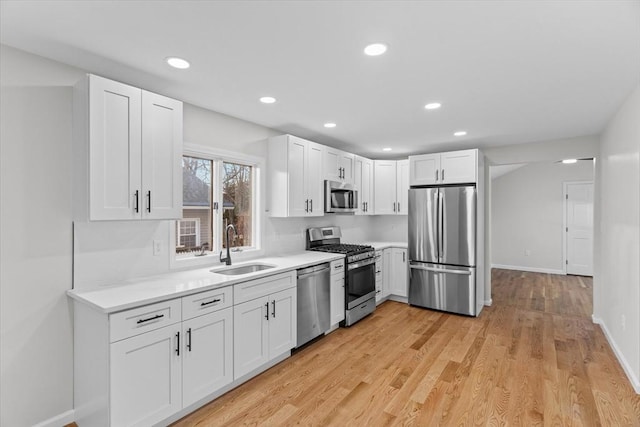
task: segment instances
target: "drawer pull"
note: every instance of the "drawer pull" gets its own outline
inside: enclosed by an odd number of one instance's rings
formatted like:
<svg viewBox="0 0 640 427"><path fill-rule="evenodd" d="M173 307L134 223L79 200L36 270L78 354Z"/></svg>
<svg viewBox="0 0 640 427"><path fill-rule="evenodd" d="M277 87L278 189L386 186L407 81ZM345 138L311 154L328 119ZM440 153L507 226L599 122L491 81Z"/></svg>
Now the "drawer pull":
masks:
<svg viewBox="0 0 640 427"><path fill-rule="evenodd" d="M201 306L206 306L211 304L216 303L221 301L221 299L215 299L207 302L203 302L202 301Z"/></svg>
<svg viewBox="0 0 640 427"><path fill-rule="evenodd" d="M177 332L175 336L176 336L177 340L177 343L175 351L177 356L180 356L180 332Z"/></svg>
<svg viewBox="0 0 640 427"><path fill-rule="evenodd" d="M190 327L187 331L187 344L186 346L189 352L193 351L192 350L191 341L191 333L192 329Z"/></svg>
<svg viewBox="0 0 640 427"><path fill-rule="evenodd" d="M136 324L140 324L154 320L165 317L164 316L164 314L159 314L152 317L145 319L139 319Z"/></svg>

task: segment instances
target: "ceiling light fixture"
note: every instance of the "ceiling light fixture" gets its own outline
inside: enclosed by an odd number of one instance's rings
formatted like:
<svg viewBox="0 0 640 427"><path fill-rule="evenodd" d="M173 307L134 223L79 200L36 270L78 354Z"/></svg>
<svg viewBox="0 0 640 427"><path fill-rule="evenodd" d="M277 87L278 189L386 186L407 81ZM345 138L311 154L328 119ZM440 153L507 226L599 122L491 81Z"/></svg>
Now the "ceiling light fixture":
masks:
<svg viewBox="0 0 640 427"><path fill-rule="evenodd" d="M186 60L178 57L168 57L165 59L168 64L169 65L175 68L180 69L186 69L190 67L190 63Z"/></svg>
<svg viewBox="0 0 640 427"><path fill-rule="evenodd" d="M375 43L369 45L365 47L364 52L366 55L371 56L377 56L381 55L385 53L387 49L387 45L380 43Z"/></svg>
<svg viewBox="0 0 640 427"><path fill-rule="evenodd" d="M566 159L561 161L563 162L561 163L566 164L572 164L577 162L577 159Z"/></svg>
<svg viewBox="0 0 640 427"><path fill-rule="evenodd" d="M385 152L392 151L392 148L388 147L384 148L383 147L382 151L387 151Z"/></svg>
<svg viewBox="0 0 640 427"><path fill-rule="evenodd" d="M326 128L334 128L336 127L336 123L328 122L329 123L325 123L324 126Z"/></svg>
<svg viewBox="0 0 640 427"><path fill-rule="evenodd" d="M439 109L441 106L441 104L436 102L432 103L430 103L426 104L424 108L428 110L432 110Z"/></svg>
<svg viewBox="0 0 640 427"><path fill-rule="evenodd" d="M271 104L276 102L276 99L273 97L267 96L265 96L260 98L260 102L267 104Z"/></svg>
<svg viewBox="0 0 640 427"><path fill-rule="evenodd" d="M458 131L454 133L454 136L463 136L467 135L467 132L465 131Z"/></svg>

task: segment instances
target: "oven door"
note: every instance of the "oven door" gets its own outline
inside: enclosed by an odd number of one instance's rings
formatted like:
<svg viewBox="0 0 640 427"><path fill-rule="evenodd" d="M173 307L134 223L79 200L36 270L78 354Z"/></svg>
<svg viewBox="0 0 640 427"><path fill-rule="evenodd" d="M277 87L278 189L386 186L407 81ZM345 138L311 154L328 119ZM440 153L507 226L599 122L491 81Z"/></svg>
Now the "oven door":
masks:
<svg viewBox="0 0 640 427"><path fill-rule="evenodd" d="M360 261L355 263L347 264L347 271L345 279L345 288L346 308L349 310L370 299L375 297L375 257L369 259Z"/></svg>

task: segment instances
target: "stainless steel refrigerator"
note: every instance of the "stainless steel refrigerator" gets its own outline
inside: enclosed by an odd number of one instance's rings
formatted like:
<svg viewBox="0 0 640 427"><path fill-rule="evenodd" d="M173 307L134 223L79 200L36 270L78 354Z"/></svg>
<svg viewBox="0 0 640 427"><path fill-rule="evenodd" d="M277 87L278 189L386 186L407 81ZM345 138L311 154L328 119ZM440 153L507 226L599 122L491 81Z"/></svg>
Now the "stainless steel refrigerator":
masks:
<svg viewBox="0 0 640 427"><path fill-rule="evenodd" d="M473 316L477 316L476 299L476 231L477 197L476 187L471 185L459 186L433 187L426 188L412 187L409 191L408 207L410 279L408 302L412 305Z"/></svg>

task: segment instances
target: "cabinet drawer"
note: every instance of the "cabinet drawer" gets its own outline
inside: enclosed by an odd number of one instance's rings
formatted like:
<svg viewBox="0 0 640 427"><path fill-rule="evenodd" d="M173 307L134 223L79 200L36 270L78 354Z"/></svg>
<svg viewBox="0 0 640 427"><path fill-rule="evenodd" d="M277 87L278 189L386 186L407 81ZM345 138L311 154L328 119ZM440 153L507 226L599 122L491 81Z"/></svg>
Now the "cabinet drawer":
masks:
<svg viewBox="0 0 640 427"><path fill-rule="evenodd" d="M119 340L137 335L176 323L181 322L181 300L178 298L171 300L145 306L117 313L111 314L109 318L110 322L110 342L120 341Z"/></svg>
<svg viewBox="0 0 640 427"><path fill-rule="evenodd" d="M340 260L333 261L330 263L331 267L331 275L335 274L344 273L345 262L344 258Z"/></svg>
<svg viewBox="0 0 640 427"><path fill-rule="evenodd" d="M295 287L297 283L295 270L289 272L275 275L263 278L257 279L234 285L234 304L238 304L268 295L275 292L290 288Z"/></svg>
<svg viewBox="0 0 640 427"><path fill-rule="evenodd" d="M233 306L233 286L227 286L227 287L199 293L187 296L182 298L182 316L183 320L191 319L191 318Z"/></svg>

